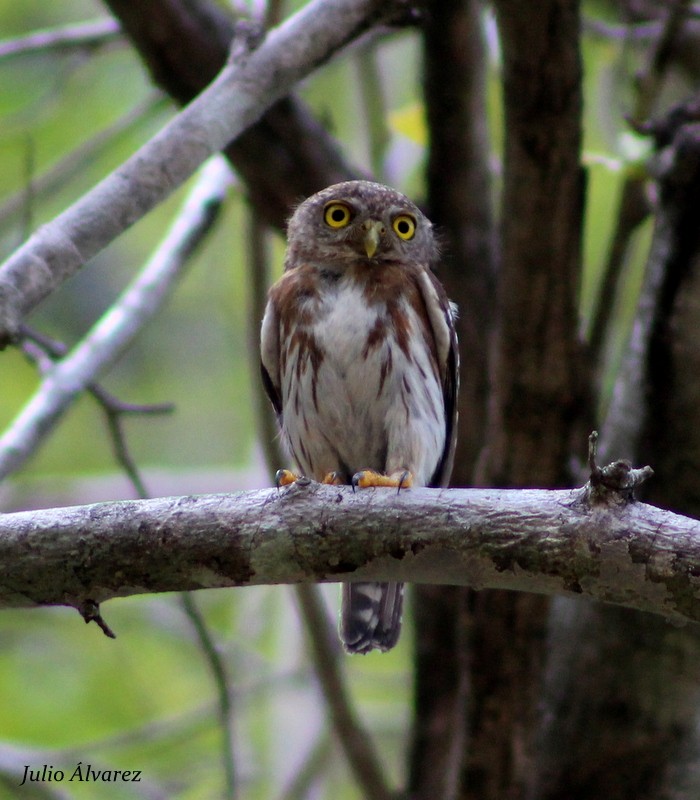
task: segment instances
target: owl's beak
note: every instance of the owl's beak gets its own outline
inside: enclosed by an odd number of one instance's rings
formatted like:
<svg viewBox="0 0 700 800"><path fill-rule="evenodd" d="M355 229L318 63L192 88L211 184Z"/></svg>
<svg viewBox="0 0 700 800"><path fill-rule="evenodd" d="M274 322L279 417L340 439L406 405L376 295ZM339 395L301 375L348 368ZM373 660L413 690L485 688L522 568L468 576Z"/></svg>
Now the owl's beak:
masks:
<svg viewBox="0 0 700 800"><path fill-rule="evenodd" d="M368 220L363 223L363 227L365 231L363 239L364 248L368 258L372 258L376 252L379 246L380 240L385 231L384 224L377 220Z"/></svg>

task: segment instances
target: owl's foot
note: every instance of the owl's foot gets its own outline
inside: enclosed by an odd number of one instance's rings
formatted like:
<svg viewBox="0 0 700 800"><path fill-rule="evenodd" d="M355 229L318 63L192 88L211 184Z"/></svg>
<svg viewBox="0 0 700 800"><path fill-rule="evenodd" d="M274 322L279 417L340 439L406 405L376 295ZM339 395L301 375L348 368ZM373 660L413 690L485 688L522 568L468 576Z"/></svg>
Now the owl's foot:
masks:
<svg viewBox="0 0 700 800"><path fill-rule="evenodd" d="M275 484L277 489L291 484L299 480L300 476L290 470L284 469L279 469L275 475Z"/></svg>
<svg viewBox="0 0 700 800"><path fill-rule="evenodd" d="M276 472L275 479L276 488L280 489L282 487L290 485L300 480L303 477L296 473L286 469L281 469ZM343 485L343 480L339 473L333 471L326 474L322 481L323 484L332 485Z"/></svg>
<svg viewBox="0 0 700 800"><path fill-rule="evenodd" d="M404 488L410 488L413 484L413 474L408 470L404 470L395 472L390 475L386 475L372 470L366 469L358 472L353 475L351 482L354 491L357 488L380 487L388 487L397 488L397 492Z"/></svg>

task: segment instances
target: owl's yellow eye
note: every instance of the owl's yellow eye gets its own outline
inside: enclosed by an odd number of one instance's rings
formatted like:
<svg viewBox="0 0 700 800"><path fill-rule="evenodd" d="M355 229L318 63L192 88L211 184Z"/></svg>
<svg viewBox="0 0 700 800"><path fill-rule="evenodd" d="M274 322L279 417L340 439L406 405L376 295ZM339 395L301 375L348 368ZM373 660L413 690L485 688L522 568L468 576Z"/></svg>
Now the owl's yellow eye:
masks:
<svg viewBox="0 0 700 800"><path fill-rule="evenodd" d="M392 226L394 231L402 240L409 240L413 238L416 228L416 222L414 217L408 214L400 214L393 219Z"/></svg>
<svg viewBox="0 0 700 800"><path fill-rule="evenodd" d="M333 201L325 205L324 218L325 222L331 227L337 229L342 228L348 225L352 216L350 208L344 203Z"/></svg>

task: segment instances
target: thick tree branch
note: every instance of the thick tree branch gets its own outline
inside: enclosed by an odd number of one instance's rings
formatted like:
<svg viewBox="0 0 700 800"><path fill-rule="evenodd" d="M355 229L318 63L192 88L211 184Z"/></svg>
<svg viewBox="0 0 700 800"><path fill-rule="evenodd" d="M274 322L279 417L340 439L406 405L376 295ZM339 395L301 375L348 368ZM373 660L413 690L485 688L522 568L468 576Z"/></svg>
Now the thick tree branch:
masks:
<svg viewBox="0 0 700 800"><path fill-rule="evenodd" d="M224 152L247 187L249 196L261 219L279 229L283 228L292 206L299 200L332 183L361 176L344 159L335 140L313 116L306 105L296 97L288 96L271 107L260 120L227 146ZM180 104L188 103L211 82L224 65L236 27L235 19L217 4L206 0L149 0L149 14L144 14L141 0L106 0L148 68L155 82ZM272 22L277 14L273 13L265 22Z"/></svg>
<svg viewBox="0 0 700 800"><path fill-rule="evenodd" d="M159 133L114 172L53 221L39 229L0 269L0 346L15 339L22 318L53 290L78 270L85 262L177 188L208 156L221 149L256 120L299 81L392 8L375 0L313 0L290 19L270 32L258 47L225 68L213 83Z"/></svg>
<svg viewBox="0 0 700 800"><path fill-rule="evenodd" d="M0 561L6 566L0 580L0 606L71 605L142 593L265 584L359 580L398 580L520 590L537 593L582 595L663 615L675 621L700 620L700 522L613 494L604 502L587 490L444 490L420 489L401 492L370 490L353 494L349 488L327 487L303 480L284 491L267 490L244 493L119 502L0 515Z"/></svg>

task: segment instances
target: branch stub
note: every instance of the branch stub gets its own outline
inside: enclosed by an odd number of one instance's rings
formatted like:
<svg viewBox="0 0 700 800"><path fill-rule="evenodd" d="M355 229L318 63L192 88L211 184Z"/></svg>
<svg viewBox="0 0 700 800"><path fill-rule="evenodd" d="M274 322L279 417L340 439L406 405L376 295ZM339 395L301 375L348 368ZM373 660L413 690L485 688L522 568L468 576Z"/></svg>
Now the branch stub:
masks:
<svg viewBox="0 0 700 800"><path fill-rule="evenodd" d="M625 460L619 460L611 463L604 467L599 467L596 462L598 431L593 431L589 437L589 445L588 458L590 473L589 481L584 488L584 498L591 505L625 505L634 500L633 492L635 488L653 476L654 472L650 466L645 466L641 468L633 468L630 462Z"/></svg>

